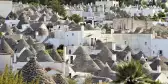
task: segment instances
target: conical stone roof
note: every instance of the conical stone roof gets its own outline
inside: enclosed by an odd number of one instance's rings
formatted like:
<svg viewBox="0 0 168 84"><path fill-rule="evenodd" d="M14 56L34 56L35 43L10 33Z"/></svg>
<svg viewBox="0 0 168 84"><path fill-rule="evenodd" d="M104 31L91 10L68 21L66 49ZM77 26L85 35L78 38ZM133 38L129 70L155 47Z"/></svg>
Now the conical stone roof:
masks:
<svg viewBox="0 0 168 84"><path fill-rule="evenodd" d="M17 27L13 27L13 32L17 34L20 34L21 33Z"/></svg>
<svg viewBox="0 0 168 84"><path fill-rule="evenodd" d="M41 67L35 59L36 58L31 58L29 62L25 65L23 67L20 72L21 72L22 75L25 82L32 82L34 80L38 80L39 82L39 84L55 84L55 82L52 77L51 77L47 75L45 70Z"/></svg>
<svg viewBox="0 0 168 84"><path fill-rule="evenodd" d="M9 45L5 40L4 37L2 40L1 38L0 51L1 53L5 53L13 55L14 53L14 52Z"/></svg>
<svg viewBox="0 0 168 84"><path fill-rule="evenodd" d="M139 60L143 57L142 56L144 57L144 53L141 51L139 52L131 57L133 57L133 59L138 60Z"/></svg>
<svg viewBox="0 0 168 84"><path fill-rule="evenodd" d="M131 46L127 46L124 50L124 51L128 52L132 50L130 47Z"/></svg>
<svg viewBox="0 0 168 84"><path fill-rule="evenodd" d="M23 51L21 55L17 58L17 62L27 62L29 58L34 56L34 54L29 50L27 49Z"/></svg>
<svg viewBox="0 0 168 84"><path fill-rule="evenodd" d="M33 47L37 52L43 50L45 50L45 48L44 44L40 43L37 43L33 45Z"/></svg>
<svg viewBox="0 0 168 84"><path fill-rule="evenodd" d="M81 45L79 48L78 46L78 48L74 53L75 56L76 54L76 57L74 61L74 66L72 67L75 71L84 72L95 72L101 69L99 67L93 60L86 52Z"/></svg>
<svg viewBox="0 0 168 84"><path fill-rule="evenodd" d="M13 50L14 50L15 46L17 45L17 41L12 38L5 38L6 41Z"/></svg>
<svg viewBox="0 0 168 84"><path fill-rule="evenodd" d="M104 63L112 61L112 52L107 48L109 47L103 46L105 47L101 48L101 51L98 55L98 59L102 61Z"/></svg>
<svg viewBox="0 0 168 84"><path fill-rule="evenodd" d="M23 12L19 17L19 21L20 20L17 26L17 28L21 29L23 24L28 24L29 22L28 18L27 17Z"/></svg>
<svg viewBox="0 0 168 84"><path fill-rule="evenodd" d="M36 44L35 43L32 37L30 35L27 40L27 43L30 45Z"/></svg>
<svg viewBox="0 0 168 84"><path fill-rule="evenodd" d="M29 50L35 55L37 54L36 50L32 47L34 46L30 46Z"/></svg>
<svg viewBox="0 0 168 84"><path fill-rule="evenodd" d="M101 69L100 76L104 77L108 77L109 78L114 79L115 76L113 75L117 72L111 70L111 69L108 65L106 62L104 69L102 71Z"/></svg>
<svg viewBox="0 0 168 84"><path fill-rule="evenodd" d="M58 18L56 14L55 14L51 17L50 21L53 22L57 22Z"/></svg>
<svg viewBox="0 0 168 84"><path fill-rule="evenodd" d="M23 39L22 39L20 40L19 41L19 42L16 46L15 48L16 52L20 52L24 47L29 47L28 43Z"/></svg>
<svg viewBox="0 0 168 84"><path fill-rule="evenodd" d="M104 69L105 65L103 62L98 59L95 59L94 62L99 66L101 70Z"/></svg>
<svg viewBox="0 0 168 84"><path fill-rule="evenodd" d="M42 50L38 52L36 56L37 56L37 61L40 62L54 62L54 61L48 53L43 50Z"/></svg>
<svg viewBox="0 0 168 84"><path fill-rule="evenodd" d="M160 66L162 71L167 71L168 69L168 67L166 63L162 60L161 60L159 56L150 64L150 66L152 69L153 70L157 70L157 66Z"/></svg>
<svg viewBox="0 0 168 84"><path fill-rule="evenodd" d="M103 41L97 40L96 43L96 49L100 49L104 47L105 45L101 42Z"/></svg>
<svg viewBox="0 0 168 84"><path fill-rule="evenodd" d="M5 25L4 23L0 29L0 32L7 32L11 34L13 34L13 32L11 28L5 23Z"/></svg>
<svg viewBox="0 0 168 84"><path fill-rule="evenodd" d="M70 84L65 80L67 79L63 78L64 77L59 74L55 75L57 76L53 76L53 78L56 83L57 84Z"/></svg>
<svg viewBox="0 0 168 84"><path fill-rule="evenodd" d="M53 60L57 61L58 62L63 62L62 58L61 57L57 51L53 49L52 50L50 54Z"/></svg>

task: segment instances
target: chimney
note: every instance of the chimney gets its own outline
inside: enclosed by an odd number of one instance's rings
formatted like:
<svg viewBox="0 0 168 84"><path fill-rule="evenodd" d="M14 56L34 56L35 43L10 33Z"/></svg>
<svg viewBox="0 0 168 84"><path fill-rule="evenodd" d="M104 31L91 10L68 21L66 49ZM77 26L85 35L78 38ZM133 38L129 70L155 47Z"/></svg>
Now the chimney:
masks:
<svg viewBox="0 0 168 84"><path fill-rule="evenodd" d="M157 72L159 72L160 74L161 70L160 59L159 55L156 60L157 66L156 64L157 68Z"/></svg>
<svg viewBox="0 0 168 84"><path fill-rule="evenodd" d="M65 63L66 59L65 61L66 57L66 47L64 45L63 52L63 60Z"/></svg>
<svg viewBox="0 0 168 84"><path fill-rule="evenodd" d="M63 59L62 66L63 64L62 69L63 74L61 75L65 76L66 67L65 64L66 59L65 61L66 55L66 47L64 45L63 52Z"/></svg>
<svg viewBox="0 0 168 84"><path fill-rule="evenodd" d="M117 54L112 54L112 60L115 61L117 60L116 55Z"/></svg>
<svg viewBox="0 0 168 84"><path fill-rule="evenodd" d="M84 25L81 25L81 45L85 44L84 43Z"/></svg>
<svg viewBox="0 0 168 84"><path fill-rule="evenodd" d="M13 59L13 63L16 63L17 62L16 58L18 57L16 55L18 54L14 54Z"/></svg>
<svg viewBox="0 0 168 84"><path fill-rule="evenodd" d="M39 34L38 31L35 31L35 37L36 39Z"/></svg>
<svg viewBox="0 0 168 84"><path fill-rule="evenodd" d="M112 50L114 50L115 52L116 48L116 43L114 42L112 42Z"/></svg>

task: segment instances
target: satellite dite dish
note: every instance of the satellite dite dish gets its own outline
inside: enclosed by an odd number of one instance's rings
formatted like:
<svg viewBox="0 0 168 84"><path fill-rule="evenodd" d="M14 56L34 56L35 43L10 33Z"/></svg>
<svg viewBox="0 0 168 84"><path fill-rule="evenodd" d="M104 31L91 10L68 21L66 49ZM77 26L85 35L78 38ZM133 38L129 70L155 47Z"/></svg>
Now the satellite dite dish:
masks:
<svg viewBox="0 0 168 84"><path fill-rule="evenodd" d="M4 18L6 18L8 15L12 10L12 1L2 1L0 0L0 16Z"/></svg>

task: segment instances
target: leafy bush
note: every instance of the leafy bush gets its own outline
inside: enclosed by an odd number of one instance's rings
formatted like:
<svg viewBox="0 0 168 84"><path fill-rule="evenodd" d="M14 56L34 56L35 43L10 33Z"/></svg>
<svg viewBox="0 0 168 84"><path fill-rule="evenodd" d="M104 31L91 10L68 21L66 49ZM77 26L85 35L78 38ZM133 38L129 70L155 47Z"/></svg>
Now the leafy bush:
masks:
<svg viewBox="0 0 168 84"><path fill-rule="evenodd" d="M71 84L77 84L76 81L70 78L68 78L68 83Z"/></svg>
<svg viewBox="0 0 168 84"><path fill-rule="evenodd" d="M160 12L159 14L158 12L158 17L161 18L166 17L165 13L164 12Z"/></svg>
<svg viewBox="0 0 168 84"><path fill-rule="evenodd" d="M70 17L69 18L69 19L74 21L74 22L78 24L81 20L82 22L82 17L78 16L80 15L74 14Z"/></svg>
<svg viewBox="0 0 168 84"><path fill-rule="evenodd" d="M21 75L13 73L8 67L9 66L6 66L4 71L0 76L0 84L40 84L38 83L40 82L36 81L37 82L33 81L29 83L27 83L23 81L23 77Z"/></svg>
<svg viewBox="0 0 168 84"><path fill-rule="evenodd" d="M92 84L92 79L89 75L85 80L84 84Z"/></svg>
<svg viewBox="0 0 168 84"><path fill-rule="evenodd" d="M63 57L63 53L64 51L60 49L58 49L57 51L61 57L62 55Z"/></svg>

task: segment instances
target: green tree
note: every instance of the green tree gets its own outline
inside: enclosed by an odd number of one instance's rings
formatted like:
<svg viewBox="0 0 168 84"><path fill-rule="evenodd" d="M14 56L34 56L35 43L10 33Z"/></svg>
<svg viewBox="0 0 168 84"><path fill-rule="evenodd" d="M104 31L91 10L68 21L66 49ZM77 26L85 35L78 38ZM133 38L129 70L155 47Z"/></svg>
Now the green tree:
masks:
<svg viewBox="0 0 168 84"><path fill-rule="evenodd" d="M158 17L155 13L152 19L155 21L158 21L159 18Z"/></svg>
<svg viewBox="0 0 168 84"><path fill-rule="evenodd" d="M158 15L159 19L160 18L166 17L165 13L163 12L159 12Z"/></svg>
<svg viewBox="0 0 168 84"><path fill-rule="evenodd" d="M147 5L147 1L146 0L142 0L141 3L142 6L146 6Z"/></svg>
<svg viewBox="0 0 168 84"><path fill-rule="evenodd" d="M45 5L47 5L49 0L40 0L40 4Z"/></svg>
<svg viewBox="0 0 168 84"><path fill-rule="evenodd" d="M23 79L22 75L16 74L11 71L8 67L9 66L6 66L4 71L0 76L0 84L39 84L39 82L37 81L33 81L29 83L24 82Z"/></svg>
<svg viewBox="0 0 168 84"><path fill-rule="evenodd" d="M68 83L71 84L77 84L76 81L70 78L68 78Z"/></svg>
<svg viewBox="0 0 168 84"><path fill-rule="evenodd" d="M163 2L161 5L162 10L163 9L167 8L166 7L166 6Z"/></svg>
<svg viewBox="0 0 168 84"><path fill-rule="evenodd" d="M1 33L0 31L0 37L4 36L3 35L2 31Z"/></svg>
<svg viewBox="0 0 168 84"><path fill-rule="evenodd" d="M139 61L133 61L133 60L130 62L122 62L122 63L118 65L116 70L117 72L116 77L117 75L117 81L116 79L115 83L119 83L132 84L150 84L152 80L151 81L150 77L146 76L144 72L143 73L143 68Z"/></svg>
<svg viewBox="0 0 168 84"><path fill-rule="evenodd" d="M22 0L20 1L24 4L28 3L28 0Z"/></svg>
<svg viewBox="0 0 168 84"><path fill-rule="evenodd" d="M74 14L70 17L69 18L69 19L74 21L76 23L80 23L78 22L82 21L82 19L79 15L75 14Z"/></svg>
<svg viewBox="0 0 168 84"><path fill-rule="evenodd" d="M88 76L85 80L84 84L92 84L92 77Z"/></svg>
<svg viewBox="0 0 168 84"><path fill-rule="evenodd" d="M64 17L66 16L66 12L64 6L62 5L61 4L58 0L51 0L53 1L49 1L48 6L52 8L53 10L54 11L58 13L60 15Z"/></svg>

